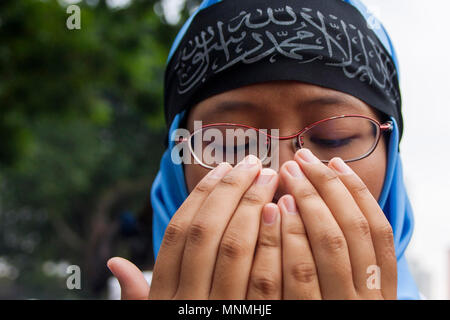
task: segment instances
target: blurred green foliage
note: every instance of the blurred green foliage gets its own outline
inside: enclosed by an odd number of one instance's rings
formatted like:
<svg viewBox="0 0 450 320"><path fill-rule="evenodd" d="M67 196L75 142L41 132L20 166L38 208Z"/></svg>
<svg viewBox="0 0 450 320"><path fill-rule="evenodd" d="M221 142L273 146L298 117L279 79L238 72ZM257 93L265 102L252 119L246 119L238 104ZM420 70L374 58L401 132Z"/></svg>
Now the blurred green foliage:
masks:
<svg viewBox="0 0 450 320"><path fill-rule="evenodd" d="M165 64L171 44L183 22L199 1L186 1L179 25L170 25L161 13L161 3L154 0L135 0L123 8L110 8L105 1L82 1L76 4L81 8L81 30L67 30L66 20L69 16L63 1L43 0L1 0L0 5L0 270L0 298L36 298L40 299L91 298L104 298L106 281L110 274L105 264L109 257L119 255L132 259L142 268L151 268L153 261L151 246L151 210L149 202L149 191L164 148L165 128L163 108L163 81ZM82 272L82 290L67 290L65 277L53 275L44 267L58 262L80 265Z"/></svg>

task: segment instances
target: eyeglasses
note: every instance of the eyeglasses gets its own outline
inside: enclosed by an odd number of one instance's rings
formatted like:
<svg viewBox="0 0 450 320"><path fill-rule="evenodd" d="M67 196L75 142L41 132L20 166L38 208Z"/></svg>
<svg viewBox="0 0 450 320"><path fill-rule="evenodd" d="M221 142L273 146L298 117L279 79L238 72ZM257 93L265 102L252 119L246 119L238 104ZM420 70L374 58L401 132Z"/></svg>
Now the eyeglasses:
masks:
<svg viewBox="0 0 450 320"><path fill-rule="evenodd" d="M342 115L325 119L312 123L294 135L286 136L279 136L268 134L266 129L257 129L246 125L230 123L217 123L205 125L191 133L188 139L182 139L177 143L188 142L190 152L195 160L205 168L212 169L222 162L228 162L233 166L250 154L258 157L265 166L272 161L274 156L278 156L278 140L291 140L294 153L301 148L309 148L322 162L327 163L334 157L339 157L346 162L354 162L369 156L375 149L383 132L391 132L394 124L390 121L383 124L372 118L361 115Z"/></svg>

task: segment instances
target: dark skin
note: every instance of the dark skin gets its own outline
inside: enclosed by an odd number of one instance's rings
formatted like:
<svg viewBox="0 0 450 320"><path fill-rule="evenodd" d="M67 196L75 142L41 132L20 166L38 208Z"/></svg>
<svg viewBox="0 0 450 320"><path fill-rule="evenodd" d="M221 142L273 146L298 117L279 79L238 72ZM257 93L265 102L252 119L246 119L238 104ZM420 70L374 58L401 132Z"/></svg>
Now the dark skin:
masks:
<svg viewBox="0 0 450 320"><path fill-rule="evenodd" d="M150 289L139 270L129 261L119 258L110 259L107 264L120 282L124 299L263 299L395 299L397 282L395 253L393 242L392 229L377 202L382 189L386 168L386 143L382 138L375 150L369 157L346 165L337 157L326 166L305 148L296 152L289 141L280 142L280 170L264 169L258 159L248 158L236 167L223 163L212 171L195 164L185 165L185 176L190 195L175 214L168 226L156 262ZM292 81L276 81L243 87L214 96L201 102L190 111L186 126L192 132L194 120L202 120L204 124L223 122L239 123L259 128L280 128L280 135L290 135L318 120L344 114L361 114L380 120L379 114L362 101L350 95L321 87ZM380 271L381 287L369 287L367 280L369 266L378 266ZM230 106L229 101L241 101L237 107ZM228 102L227 106L219 106L224 102Z"/></svg>

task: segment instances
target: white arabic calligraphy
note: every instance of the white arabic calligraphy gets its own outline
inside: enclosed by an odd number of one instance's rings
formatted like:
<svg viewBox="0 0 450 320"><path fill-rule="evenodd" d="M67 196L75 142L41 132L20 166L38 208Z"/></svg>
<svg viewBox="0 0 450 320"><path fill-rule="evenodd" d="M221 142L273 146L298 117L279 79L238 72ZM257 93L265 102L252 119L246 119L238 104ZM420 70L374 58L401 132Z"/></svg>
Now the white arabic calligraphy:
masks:
<svg viewBox="0 0 450 320"><path fill-rule="evenodd" d="M265 12L261 9L257 9L255 13L241 11L238 16L234 17L227 22L217 21L215 28L208 26L193 37L178 52L176 63L174 67L178 78L178 84L177 89L179 94L184 94L200 83L205 81L209 75L221 72L239 63L252 64L270 56L269 62L275 63L278 55L295 60L300 64L308 63L318 60L324 60L327 66L341 68L346 77L351 79L356 78L371 85L375 85L386 92L391 101L395 103L399 98L399 93L394 85L396 71L389 56L381 45L352 24L348 24L334 15L325 15L319 11L314 12L309 8L304 8L297 14L289 5L282 8L266 8ZM280 30L274 31L272 26L270 31L263 28L270 25L279 26Z"/></svg>

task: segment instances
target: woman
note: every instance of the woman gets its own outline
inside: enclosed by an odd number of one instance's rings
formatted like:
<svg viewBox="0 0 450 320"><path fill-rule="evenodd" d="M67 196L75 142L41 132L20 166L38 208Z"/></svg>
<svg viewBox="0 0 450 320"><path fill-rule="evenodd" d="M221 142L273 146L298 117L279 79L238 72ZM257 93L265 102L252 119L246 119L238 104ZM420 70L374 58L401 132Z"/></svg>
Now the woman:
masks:
<svg viewBox="0 0 450 320"><path fill-rule="evenodd" d="M205 0L185 24L175 40L168 59L165 80L165 109L169 132L169 147L162 159L160 171L152 187L151 199L154 211L153 236L156 262L150 289L139 270L132 263L120 258L112 258L107 265L119 280L124 299L280 299L418 299L419 294L408 268L404 253L413 231L413 215L403 182L399 143L403 129L397 59L390 40L384 29L359 1L325 0L255 1L249 0ZM230 132L236 135L230 140L216 138ZM257 128L278 129L274 134ZM189 135L184 134L179 128L186 128ZM177 152L182 148L182 157Z"/></svg>

